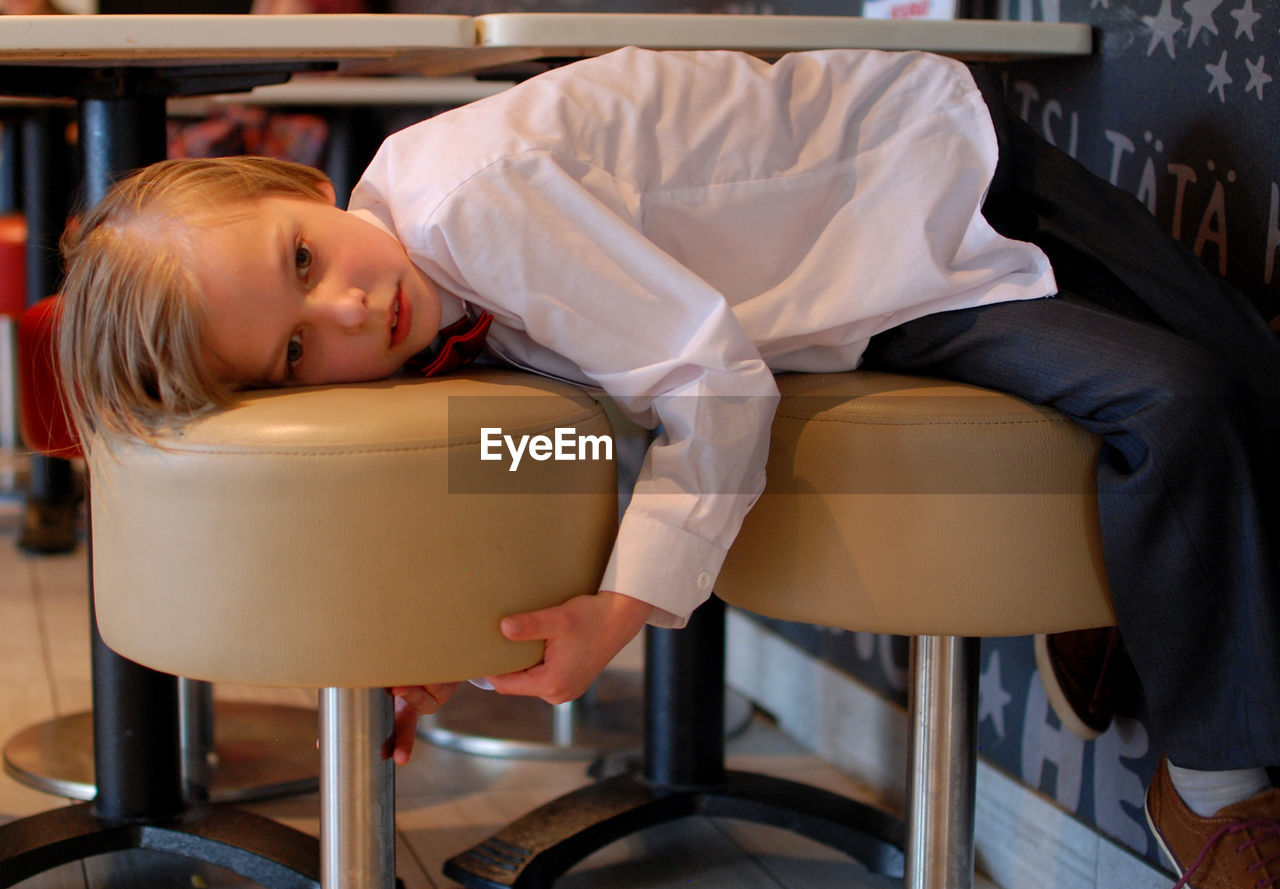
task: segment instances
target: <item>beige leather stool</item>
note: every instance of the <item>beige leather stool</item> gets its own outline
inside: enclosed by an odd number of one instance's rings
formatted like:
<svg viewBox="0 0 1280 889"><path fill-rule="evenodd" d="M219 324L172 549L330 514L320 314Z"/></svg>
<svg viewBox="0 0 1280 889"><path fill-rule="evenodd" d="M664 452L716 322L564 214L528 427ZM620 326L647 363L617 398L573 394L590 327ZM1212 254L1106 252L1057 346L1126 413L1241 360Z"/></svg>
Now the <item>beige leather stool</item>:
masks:
<svg viewBox="0 0 1280 889"><path fill-rule="evenodd" d="M787 620L912 637L905 886L956 889L973 885L973 829L978 637L1047 633L1114 624L1101 553L1094 483L1098 441L1055 412L977 387L871 372L829 375L792 375L778 379L784 396L773 427L767 490L748 518L717 585L717 593L729 603L760 614Z"/></svg>
<svg viewBox="0 0 1280 889"><path fill-rule="evenodd" d="M985 389L860 370L849 374L779 376L782 397L773 429L766 491L747 518L715 588L720 599L763 615L844 628L912 636L913 676L907 830L881 812L814 787L724 768L722 735L714 729L722 686L723 617L716 599L699 608L684 631L650 631L650 687L644 775L612 777L542 806L447 863L446 873L470 887L541 887L600 846L644 827L694 813L725 815L785 827L844 851L877 872L904 876L907 889L970 889L973 879L973 828L978 637L1052 632L1111 624L1114 620L1102 566L1094 483L1098 441L1055 413Z"/></svg>
<svg viewBox="0 0 1280 889"><path fill-rule="evenodd" d="M541 659L540 644L509 643L497 631L501 615L541 607L596 588L616 527L615 465L603 460L527 460L513 473L506 462L480 460L481 429L494 427L509 435L549 435L562 427L580 435L609 435L610 425L598 402L570 387L524 374L478 371L439 379L244 393L231 407L200 419L154 447L132 444L95 448L91 461L94 583L98 624L107 646L149 668L202 680L321 689L321 884L327 889L390 889L394 884L394 809L392 765L380 755L391 726L391 700L385 686L457 680L528 667Z"/></svg>

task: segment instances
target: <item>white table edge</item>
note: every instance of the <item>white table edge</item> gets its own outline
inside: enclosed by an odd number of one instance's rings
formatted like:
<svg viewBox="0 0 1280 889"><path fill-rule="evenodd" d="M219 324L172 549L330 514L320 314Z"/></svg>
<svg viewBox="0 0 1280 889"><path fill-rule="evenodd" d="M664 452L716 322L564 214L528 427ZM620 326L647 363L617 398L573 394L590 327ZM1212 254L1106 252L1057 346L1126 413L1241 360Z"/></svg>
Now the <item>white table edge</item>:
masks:
<svg viewBox="0 0 1280 889"><path fill-rule="evenodd" d="M495 13L475 17L480 46L491 48L535 47L553 52L557 46L570 49L634 45L658 49L703 48L743 49L756 51L834 48L912 49L973 54L1082 56L1092 52L1092 29L1088 24L976 20L939 21L870 19L845 16L606 13Z"/></svg>
<svg viewBox="0 0 1280 889"><path fill-rule="evenodd" d="M463 15L364 14L290 15L275 16L170 14L164 15L4 16L0 16L0 62L13 55L14 62L37 54L112 52L126 54L133 50L150 53L219 52L278 54L304 51L309 54L327 51L349 54L364 50L470 49L476 45L475 18Z"/></svg>

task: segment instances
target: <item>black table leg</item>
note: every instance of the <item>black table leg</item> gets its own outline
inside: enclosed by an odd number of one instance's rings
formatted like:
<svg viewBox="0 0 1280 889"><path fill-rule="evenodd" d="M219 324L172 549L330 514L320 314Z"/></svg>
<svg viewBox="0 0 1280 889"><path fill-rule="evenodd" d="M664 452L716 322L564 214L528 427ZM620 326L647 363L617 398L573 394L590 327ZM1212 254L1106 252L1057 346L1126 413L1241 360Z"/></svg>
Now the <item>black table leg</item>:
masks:
<svg viewBox="0 0 1280 889"><path fill-rule="evenodd" d="M648 629L646 639L646 727L643 771L607 779L565 795L519 818L485 841L445 862L444 874L468 887L483 889L546 887L581 859L623 836L687 815L730 817L786 828L844 852L879 874L903 875L902 823L885 813L842 796L798 782L725 769L723 724L724 666L724 604L714 598L694 613L687 627L679 631Z"/></svg>
<svg viewBox="0 0 1280 889"><path fill-rule="evenodd" d="M318 839L266 818L232 808L187 807L183 793L180 757L177 678L151 670L118 656L104 644L93 621L92 640L96 798L90 803L61 808L0 826L0 886L8 886L57 866L106 852L145 849L175 853L221 866L273 889L318 889L320 864ZM91 203L101 199L115 173L143 165L165 156L165 101L163 96L131 96L80 101L80 132L86 200Z"/></svg>
<svg viewBox="0 0 1280 889"><path fill-rule="evenodd" d="M70 117L62 109L39 109L25 114L21 126L21 177L24 213L27 225L26 266L26 300L28 305L56 292L62 268L57 246L71 202L69 150L64 133ZM60 553L72 551L77 543L79 484L70 460L36 453L29 458L29 478L25 495L23 524L17 545L22 549L34 553Z"/></svg>

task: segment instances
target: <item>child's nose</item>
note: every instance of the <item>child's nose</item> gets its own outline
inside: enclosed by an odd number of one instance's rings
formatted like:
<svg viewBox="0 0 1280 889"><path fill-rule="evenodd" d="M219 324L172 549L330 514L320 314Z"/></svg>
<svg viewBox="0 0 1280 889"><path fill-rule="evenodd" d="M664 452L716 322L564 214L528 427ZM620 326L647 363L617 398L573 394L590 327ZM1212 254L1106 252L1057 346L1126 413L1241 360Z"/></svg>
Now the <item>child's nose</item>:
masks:
<svg viewBox="0 0 1280 889"><path fill-rule="evenodd" d="M367 295L361 288L348 287L336 290L323 297L319 302L318 308L332 322L344 328L353 329L361 327L368 317Z"/></svg>

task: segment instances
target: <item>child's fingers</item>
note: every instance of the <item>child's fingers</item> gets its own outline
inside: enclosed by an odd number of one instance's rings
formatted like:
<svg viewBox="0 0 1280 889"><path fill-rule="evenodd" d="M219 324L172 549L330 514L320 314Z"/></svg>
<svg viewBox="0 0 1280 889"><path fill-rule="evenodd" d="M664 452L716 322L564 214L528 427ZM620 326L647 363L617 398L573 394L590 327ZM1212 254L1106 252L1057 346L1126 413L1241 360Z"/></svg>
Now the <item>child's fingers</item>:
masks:
<svg viewBox="0 0 1280 889"><path fill-rule="evenodd" d="M562 704L563 700L552 700L562 691L546 664L539 664L526 670L518 670L514 673L506 673L484 678L493 683L493 690L501 695L523 695L529 697L539 697L551 704Z"/></svg>
<svg viewBox="0 0 1280 889"><path fill-rule="evenodd" d="M443 683L431 684L424 686L406 686L392 687L387 690L397 699L397 713L402 705L411 707L420 715L428 715L435 712L449 700L461 683L457 681Z"/></svg>
<svg viewBox="0 0 1280 889"><path fill-rule="evenodd" d="M421 686L394 687L387 690L395 697L393 733L384 749L384 756L393 759L398 766L408 762L411 756L416 737L417 725L420 716L436 712L452 695L460 683L453 682Z"/></svg>
<svg viewBox="0 0 1280 889"><path fill-rule="evenodd" d="M428 693L435 702L435 709L437 710L445 704L452 696L456 690L462 683L455 680L455 682L432 684L426 686Z"/></svg>
<svg viewBox="0 0 1280 889"><path fill-rule="evenodd" d="M546 639L565 634L570 627L571 621L566 603L542 610L503 617L499 626L504 637L511 641L524 641Z"/></svg>
<svg viewBox="0 0 1280 889"><path fill-rule="evenodd" d="M579 681L543 663L525 670L487 678L493 685L496 692L503 694L527 696L540 698L550 704L558 704L578 698L590 683Z"/></svg>
<svg viewBox="0 0 1280 889"><path fill-rule="evenodd" d="M389 755L396 765L404 765L410 760L416 738L418 715L412 708L406 707L396 713Z"/></svg>
<svg viewBox="0 0 1280 889"><path fill-rule="evenodd" d="M398 765L402 765L408 761L411 755L416 731L417 714L400 693L407 689L390 688L386 690L394 696L394 717L391 737L382 745L382 758L390 758ZM414 733L406 733L406 729L411 721L414 728Z"/></svg>
<svg viewBox="0 0 1280 889"><path fill-rule="evenodd" d="M411 686L400 689L392 690L397 699L396 706L397 715L401 712L402 707L407 707L412 709L416 715L423 715L435 712L442 702L436 698L428 687L422 686Z"/></svg>
<svg viewBox="0 0 1280 889"><path fill-rule="evenodd" d="M531 613L504 617L500 622L499 628L504 637L510 641L526 641L546 637L539 635L540 621L536 613Z"/></svg>

